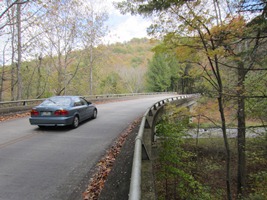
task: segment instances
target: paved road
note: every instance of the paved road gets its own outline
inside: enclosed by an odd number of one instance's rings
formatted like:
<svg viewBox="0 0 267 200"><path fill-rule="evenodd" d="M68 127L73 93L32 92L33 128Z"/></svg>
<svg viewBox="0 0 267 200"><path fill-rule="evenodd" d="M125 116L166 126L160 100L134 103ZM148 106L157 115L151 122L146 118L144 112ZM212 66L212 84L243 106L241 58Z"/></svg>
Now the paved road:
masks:
<svg viewBox="0 0 267 200"><path fill-rule="evenodd" d="M102 104L97 106L99 111L97 119L85 122L76 129L56 128L41 129L30 125L27 118L21 118L0 123L0 200L68 200L81 199L80 192L94 171L96 163L105 153L122 131L126 129L133 120L143 115L146 109L159 100L169 97L170 96L160 96L142 97L142 99L138 99Z"/></svg>

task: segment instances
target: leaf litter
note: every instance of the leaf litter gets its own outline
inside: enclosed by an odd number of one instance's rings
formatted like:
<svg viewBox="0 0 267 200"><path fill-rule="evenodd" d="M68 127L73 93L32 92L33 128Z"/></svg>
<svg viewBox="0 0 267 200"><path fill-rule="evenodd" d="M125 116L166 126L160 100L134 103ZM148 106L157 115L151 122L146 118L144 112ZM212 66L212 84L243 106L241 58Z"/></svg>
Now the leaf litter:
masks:
<svg viewBox="0 0 267 200"><path fill-rule="evenodd" d="M99 196L101 191L104 187L105 183L110 172L111 171L115 161L116 161L116 158L120 152L122 147L126 140L128 135L129 135L136 126L140 123L141 119L141 118L136 120L131 124L129 126L118 138L112 147L107 151L105 156L99 161L96 167L96 172L90 180L89 184L87 188L83 194L82 193L83 200L97 200Z"/></svg>

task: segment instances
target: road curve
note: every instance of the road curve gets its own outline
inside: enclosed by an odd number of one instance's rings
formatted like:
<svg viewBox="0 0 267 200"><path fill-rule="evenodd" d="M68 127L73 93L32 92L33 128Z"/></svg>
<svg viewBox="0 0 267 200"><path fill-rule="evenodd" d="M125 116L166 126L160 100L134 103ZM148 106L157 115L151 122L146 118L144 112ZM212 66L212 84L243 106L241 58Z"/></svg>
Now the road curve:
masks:
<svg viewBox="0 0 267 200"><path fill-rule="evenodd" d="M97 119L88 121L80 125L77 129L59 128L55 128L39 129L38 127L30 125L28 118L24 118L16 119L0 123L0 200L31 200L35 199L40 200L70 200L81 199L79 192L90 178L97 162L105 153L108 148L112 145L114 141L136 118L141 117L148 107L160 100L171 97L167 95L156 95L131 100L115 102L97 105L98 111L98 115Z"/></svg>

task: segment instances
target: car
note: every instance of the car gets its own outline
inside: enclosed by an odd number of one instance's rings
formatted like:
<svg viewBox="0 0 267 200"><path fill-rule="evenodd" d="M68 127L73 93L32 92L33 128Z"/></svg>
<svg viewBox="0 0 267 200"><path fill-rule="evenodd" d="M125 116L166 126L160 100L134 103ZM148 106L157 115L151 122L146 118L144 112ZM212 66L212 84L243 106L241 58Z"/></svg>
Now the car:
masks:
<svg viewBox="0 0 267 200"><path fill-rule="evenodd" d="M32 108L31 113L29 120L31 125L36 125L41 128L47 126L70 126L73 128L77 128L81 122L90 119L96 119L98 111L95 105L87 100L83 97L79 96L54 96L44 100L41 104L37 106Z"/></svg>

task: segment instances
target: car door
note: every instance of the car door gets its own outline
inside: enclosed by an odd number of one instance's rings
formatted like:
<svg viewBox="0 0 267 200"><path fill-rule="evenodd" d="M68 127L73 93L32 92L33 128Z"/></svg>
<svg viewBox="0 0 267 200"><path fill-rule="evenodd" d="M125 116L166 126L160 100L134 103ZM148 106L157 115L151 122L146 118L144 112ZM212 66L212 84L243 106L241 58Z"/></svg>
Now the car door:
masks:
<svg viewBox="0 0 267 200"><path fill-rule="evenodd" d="M83 101L81 101L81 99L77 97L77 98L74 99L74 104L75 110L79 113L80 121L82 121L86 119L86 104L85 106Z"/></svg>
<svg viewBox="0 0 267 200"><path fill-rule="evenodd" d="M85 99L80 97L81 98L79 98L81 103L83 106L83 111L84 117L83 115L84 119L84 120L90 118L91 114L91 110L89 105L88 104L88 103Z"/></svg>
<svg viewBox="0 0 267 200"><path fill-rule="evenodd" d="M82 102L86 105L86 109L85 114L87 119L92 117L94 109L95 108L91 105L92 103L87 101L83 98L80 98L81 102Z"/></svg>

